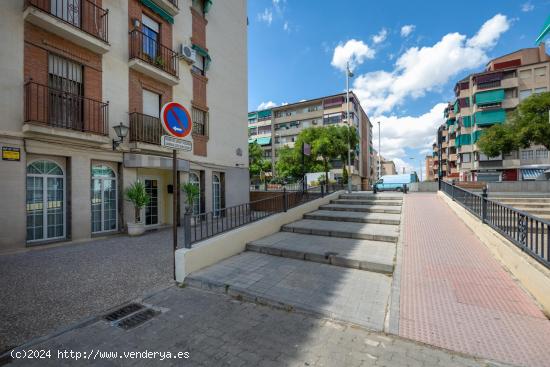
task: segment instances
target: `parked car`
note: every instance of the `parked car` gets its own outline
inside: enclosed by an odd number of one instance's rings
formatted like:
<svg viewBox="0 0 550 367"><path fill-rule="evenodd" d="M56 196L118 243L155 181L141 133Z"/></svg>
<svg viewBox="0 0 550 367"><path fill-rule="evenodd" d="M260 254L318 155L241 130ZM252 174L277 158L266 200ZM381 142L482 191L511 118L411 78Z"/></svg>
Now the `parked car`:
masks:
<svg viewBox="0 0 550 367"><path fill-rule="evenodd" d="M389 175L384 175L373 185L373 189L374 193L378 192L387 191L396 191L407 192L408 186L413 182L418 182L418 179L416 173L409 173L411 174Z"/></svg>

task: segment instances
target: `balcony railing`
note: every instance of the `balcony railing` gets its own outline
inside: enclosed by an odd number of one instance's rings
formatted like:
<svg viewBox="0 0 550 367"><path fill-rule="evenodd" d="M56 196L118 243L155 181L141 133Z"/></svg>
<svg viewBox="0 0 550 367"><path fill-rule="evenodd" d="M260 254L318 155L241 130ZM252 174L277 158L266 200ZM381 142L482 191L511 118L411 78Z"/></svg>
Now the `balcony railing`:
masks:
<svg viewBox="0 0 550 367"><path fill-rule="evenodd" d="M138 29L135 29L130 32L130 59L139 59L173 76L178 77L179 71L179 64L176 52L169 48L161 44L156 40L146 35Z"/></svg>
<svg viewBox="0 0 550 367"><path fill-rule="evenodd" d="M30 81L25 84L25 110L24 121L34 123L43 124L48 126L105 135L108 133L107 127L108 117L108 103L103 102L59 90Z"/></svg>
<svg viewBox="0 0 550 367"><path fill-rule="evenodd" d="M161 137L163 134L163 129L159 118L135 112L129 114L130 134L130 142L139 142L160 145L161 141Z"/></svg>
<svg viewBox="0 0 550 367"><path fill-rule="evenodd" d="M53 16L103 41L108 42L108 10L103 9L92 2L88 0L26 0L26 6L32 6Z"/></svg>

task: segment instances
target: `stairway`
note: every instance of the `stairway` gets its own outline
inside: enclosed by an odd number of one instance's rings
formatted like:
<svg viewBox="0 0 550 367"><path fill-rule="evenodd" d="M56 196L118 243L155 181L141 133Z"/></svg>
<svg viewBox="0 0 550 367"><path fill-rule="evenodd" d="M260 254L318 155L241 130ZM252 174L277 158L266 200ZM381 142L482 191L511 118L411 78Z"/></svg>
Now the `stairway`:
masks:
<svg viewBox="0 0 550 367"><path fill-rule="evenodd" d="M401 216L402 194L394 194L361 192L341 195L330 203L304 215L303 219L282 226L281 231L247 244L246 251L205 269L190 274L185 280L188 285L227 293L236 297L284 308L302 311L358 324L376 330L383 330L388 300L390 295L393 270Z"/></svg>
<svg viewBox="0 0 550 367"><path fill-rule="evenodd" d="M520 194L516 196L498 196L490 197L490 199L494 200L517 209L531 214L535 216L546 220L550 220L550 197L544 196L538 197L533 195L529 196L522 196Z"/></svg>

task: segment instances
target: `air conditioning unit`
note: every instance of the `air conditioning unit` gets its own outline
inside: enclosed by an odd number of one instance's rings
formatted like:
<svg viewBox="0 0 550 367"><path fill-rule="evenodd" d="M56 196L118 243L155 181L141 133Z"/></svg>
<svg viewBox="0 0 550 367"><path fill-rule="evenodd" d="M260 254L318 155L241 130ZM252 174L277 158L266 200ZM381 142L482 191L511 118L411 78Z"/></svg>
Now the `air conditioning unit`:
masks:
<svg viewBox="0 0 550 367"><path fill-rule="evenodd" d="M179 54L180 58L185 59L188 63L192 64L196 62L196 50L193 49L189 46L185 44L181 44L180 46L180 50Z"/></svg>

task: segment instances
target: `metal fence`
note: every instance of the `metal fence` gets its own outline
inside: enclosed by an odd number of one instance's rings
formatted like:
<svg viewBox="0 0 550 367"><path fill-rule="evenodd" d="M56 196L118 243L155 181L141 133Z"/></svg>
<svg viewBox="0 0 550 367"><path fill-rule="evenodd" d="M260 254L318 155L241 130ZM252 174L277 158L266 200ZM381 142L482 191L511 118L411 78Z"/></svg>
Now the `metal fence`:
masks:
<svg viewBox="0 0 550 367"><path fill-rule="evenodd" d="M550 269L550 221L548 221L512 207L488 198L486 189L484 189L482 194L473 193L458 187L456 185L441 181L440 189L447 195L481 220L483 223L488 225L545 266Z"/></svg>
<svg viewBox="0 0 550 367"><path fill-rule="evenodd" d="M185 214L183 222L184 230L184 244L185 248L190 248L195 243L239 227L259 220L278 213L285 212L289 209L293 208L344 188L341 184L319 186L302 190L291 191L284 189L281 194L271 197L213 211L195 214Z"/></svg>

